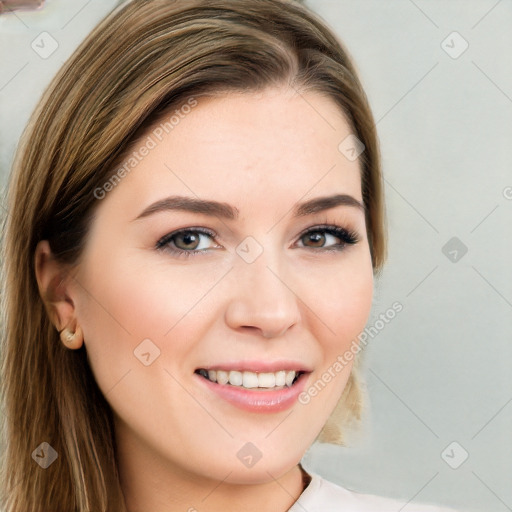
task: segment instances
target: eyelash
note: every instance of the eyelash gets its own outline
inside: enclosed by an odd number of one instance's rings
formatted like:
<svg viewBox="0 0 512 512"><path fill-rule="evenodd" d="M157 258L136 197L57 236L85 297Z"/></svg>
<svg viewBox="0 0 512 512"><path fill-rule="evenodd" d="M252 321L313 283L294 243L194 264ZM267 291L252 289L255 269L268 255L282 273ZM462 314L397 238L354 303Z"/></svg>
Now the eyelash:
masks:
<svg viewBox="0 0 512 512"><path fill-rule="evenodd" d="M305 247L303 248L326 252L337 252L341 251L348 245L353 245L359 242L359 236L355 231L334 225L319 225L308 229L299 235L299 240L311 233L327 233L340 239L341 243L335 245L334 248L323 248ZM185 228L166 235L159 240L156 245L156 249L161 250L165 250L178 257L184 257L186 258L208 252L208 249L194 250L185 250L171 247L170 244L173 238L181 234L188 233L200 233L215 238L215 233L210 230L202 228Z"/></svg>

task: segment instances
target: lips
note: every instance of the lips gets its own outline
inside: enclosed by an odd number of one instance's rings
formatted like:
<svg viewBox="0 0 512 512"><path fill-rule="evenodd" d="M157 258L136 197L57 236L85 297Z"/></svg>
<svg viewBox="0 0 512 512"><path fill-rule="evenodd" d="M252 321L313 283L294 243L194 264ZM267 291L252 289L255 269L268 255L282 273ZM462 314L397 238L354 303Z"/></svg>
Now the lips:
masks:
<svg viewBox="0 0 512 512"><path fill-rule="evenodd" d="M288 385L270 387L266 388L262 387L247 388L242 385L234 385L229 383L223 384L210 380L208 373L213 371L227 373L223 370L210 370L199 368L194 372L194 376L197 380L198 385L213 397L218 397L239 409L251 412L260 413L276 413L288 409L297 403L298 398L300 394L304 390L310 372L287 370L296 376L289 386ZM235 372L235 379L237 378L236 373L242 374L251 373L258 375L258 380L262 373L270 373L268 372L240 372L236 370L230 370L230 374ZM276 374L281 371L288 372L284 370L279 370Z"/></svg>

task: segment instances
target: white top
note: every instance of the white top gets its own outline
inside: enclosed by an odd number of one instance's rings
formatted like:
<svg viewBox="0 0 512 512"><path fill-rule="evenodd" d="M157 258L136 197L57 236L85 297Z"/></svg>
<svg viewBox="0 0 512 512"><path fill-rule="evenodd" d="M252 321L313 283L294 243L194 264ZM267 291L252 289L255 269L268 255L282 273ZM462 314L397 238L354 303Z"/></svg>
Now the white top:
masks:
<svg viewBox="0 0 512 512"><path fill-rule="evenodd" d="M406 507L406 502L398 501L393 499L355 492L339 486L308 470L307 472L312 478L312 480L288 512L396 512L400 510L404 512L457 512L452 509L444 508L436 506L418 505L411 503Z"/></svg>

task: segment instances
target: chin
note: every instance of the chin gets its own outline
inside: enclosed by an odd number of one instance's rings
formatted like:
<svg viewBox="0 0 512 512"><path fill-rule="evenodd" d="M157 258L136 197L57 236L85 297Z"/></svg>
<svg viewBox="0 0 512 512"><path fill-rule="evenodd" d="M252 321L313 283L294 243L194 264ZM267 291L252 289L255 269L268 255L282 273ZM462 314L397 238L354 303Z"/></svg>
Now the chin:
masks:
<svg viewBox="0 0 512 512"><path fill-rule="evenodd" d="M249 485L270 483L280 478L294 468L300 460L296 462L285 461L289 463L285 464L281 461L270 461L264 462L262 457L254 466L249 468L243 467L238 468L231 466L231 469L226 466L226 473L231 470L232 471L224 481L231 484Z"/></svg>
<svg viewBox="0 0 512 512"><path fill-rule="evenodd" d="M200 471L202 475L208 478L221 481L230 484L248 485L269 483L280 478L293 469L301 461L301 455L298 454L295 458L290 458L290 454L283 453L282 451L274 451L267 456L263 453L259 458L254 450L253 458L245 457L244 451L240 455L240 460L236 454L232 457L224 457L216 463L209 463L207 466L203 465Z"/></svg>

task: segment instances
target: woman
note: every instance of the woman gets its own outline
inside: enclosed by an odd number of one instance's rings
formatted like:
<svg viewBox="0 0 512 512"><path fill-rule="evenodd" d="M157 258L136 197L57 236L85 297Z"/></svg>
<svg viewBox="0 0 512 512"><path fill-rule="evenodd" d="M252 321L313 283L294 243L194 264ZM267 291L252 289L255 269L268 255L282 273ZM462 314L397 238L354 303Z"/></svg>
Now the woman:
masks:
<svg viewBox="0 0 512 512"><path fill-rule="evenodd" d="M90 34L54 79L34 114L17 155L11 179L4 249L4 334L2 352L5 452L2 466L4 511L200 511L397 510L404 504L348 491L302 469L300 460L313 441L341 443L341 422L359 415L360 399L354 360L335 364L364 328L371 308L374 275L386 259L383 201L377 137L367 100L347 53L327 27L301 4L288 0L151 0L124 2ZM326 386L314 396L309 390L320 379Z"/></svg>

